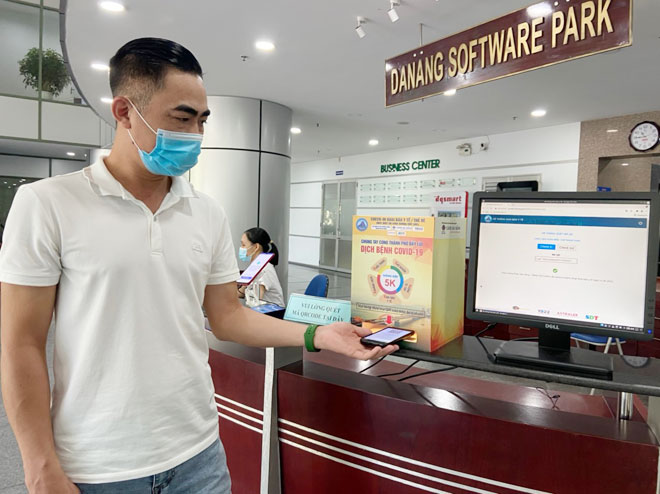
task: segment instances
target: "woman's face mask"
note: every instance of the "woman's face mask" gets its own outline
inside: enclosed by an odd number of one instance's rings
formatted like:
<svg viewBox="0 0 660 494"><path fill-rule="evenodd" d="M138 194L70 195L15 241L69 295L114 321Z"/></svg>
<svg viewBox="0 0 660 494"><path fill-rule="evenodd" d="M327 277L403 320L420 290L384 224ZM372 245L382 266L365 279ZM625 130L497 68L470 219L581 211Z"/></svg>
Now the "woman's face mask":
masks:
<svg viewBox="0 0 660 494"><path fill-rule="evenodd" d="M132 102L128 100L144 123L156 136L156 144L153 150L148 153L139 148L129 129L129 135L132 141L137 148L141 159L148 171L156 175L181 176L196 164L201 150L202 134L177 132L160 129L156 131L150 126Z"/></svg>
<svg viewBox="0 0 660 494"><path fill-rule="evenodd" d="M242 261L249 261L251 257L248 253L248 250L252 250L252 246L251 246L247 248L245 247L241 247L240 246L238 256L239 254L239 259Z"/></svg>

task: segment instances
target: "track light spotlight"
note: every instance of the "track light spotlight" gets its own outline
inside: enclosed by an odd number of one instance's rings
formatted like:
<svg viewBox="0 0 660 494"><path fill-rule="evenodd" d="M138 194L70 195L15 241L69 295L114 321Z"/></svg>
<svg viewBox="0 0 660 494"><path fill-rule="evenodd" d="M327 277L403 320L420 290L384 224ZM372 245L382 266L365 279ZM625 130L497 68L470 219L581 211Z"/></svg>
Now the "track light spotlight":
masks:
<svg viewBox="0 0 660 494"><path fill-rule="evenodd" d="M392 23L397 22L395 21L399 20L399 16L395 8L395 7L400 5L400 2L397 0L390 0L390 8L387 12L388 15Z"/></svg>
<svg viewBox="0 0 660 494"><path fill-rule="evenodd" d="M358 16L357 19L357 26L355 29L356 32L359 37L359 38L363 38L367 35L363 28L362 25L366 22L364 17Z"/></svg>

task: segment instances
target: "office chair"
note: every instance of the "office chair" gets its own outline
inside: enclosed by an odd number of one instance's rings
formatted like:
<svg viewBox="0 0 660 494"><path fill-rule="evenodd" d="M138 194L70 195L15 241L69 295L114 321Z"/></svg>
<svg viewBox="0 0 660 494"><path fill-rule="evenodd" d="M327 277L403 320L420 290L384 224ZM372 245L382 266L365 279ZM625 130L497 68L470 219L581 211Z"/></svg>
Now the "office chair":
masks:
<svg viewBox="0 0 660 494"><path fill-rule="evenodd" d="M575 341L578 348L580 348L580 342L599 347L604 347L604 353L608 353L613 340L616 344L620 355L623 355L621 344L627 341L624 339L588 334L576 333L571 333L571 338Z"/></svg>
<svg viewBox="0 0 660 494"><path fill-rule="evenodd" d="M306 295L321 297L327 297L328 290L329 284L329 279L327 275L323 274L318 274L311 280L304 293Z"/></svg>

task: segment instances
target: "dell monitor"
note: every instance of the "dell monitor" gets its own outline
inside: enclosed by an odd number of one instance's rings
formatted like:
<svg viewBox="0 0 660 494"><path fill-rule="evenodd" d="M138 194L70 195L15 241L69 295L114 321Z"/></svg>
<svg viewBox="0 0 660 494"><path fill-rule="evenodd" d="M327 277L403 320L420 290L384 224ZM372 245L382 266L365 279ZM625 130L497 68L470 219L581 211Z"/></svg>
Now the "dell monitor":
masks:
<svg viewBox="0 0 660 494"><path fill-rule="evenodd" d="M489 358L496 363L603 379L612 379L611 359L591 352L570 352L570 332L579 332L617 338L648 340L653 338L657 254L658 250L659 198L657 193L488 192L474 194L466 314L467 318L539 328L539 346L504 344ZM610 362L605 367L598 362Z"/></svg>

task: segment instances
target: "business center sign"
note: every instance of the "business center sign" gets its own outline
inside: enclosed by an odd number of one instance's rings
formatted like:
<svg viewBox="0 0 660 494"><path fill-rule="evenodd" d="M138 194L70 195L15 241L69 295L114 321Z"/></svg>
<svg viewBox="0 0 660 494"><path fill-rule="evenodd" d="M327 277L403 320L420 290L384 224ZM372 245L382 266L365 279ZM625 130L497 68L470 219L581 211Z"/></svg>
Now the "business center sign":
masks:
<svg viewBox="0 0 660 494"><path fill-rule="evenodd" d="M443 39L439 40L386 60L386 107L416 100L448 91L481 83L569 60L631 45L632 0L589 0L555 1L547 0Z"/></svg>
<svg viewBox="0 0 660 494"><path fill-rule="evenodd" d="M440 159L426 159L428 160L397 162L399 163L389 163L380 165L380 173L391 173L404 172L412 170L417 171L436 169L440 167Z"/></svg>

